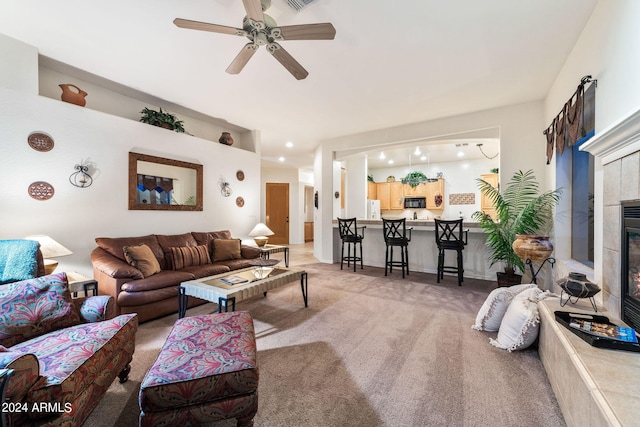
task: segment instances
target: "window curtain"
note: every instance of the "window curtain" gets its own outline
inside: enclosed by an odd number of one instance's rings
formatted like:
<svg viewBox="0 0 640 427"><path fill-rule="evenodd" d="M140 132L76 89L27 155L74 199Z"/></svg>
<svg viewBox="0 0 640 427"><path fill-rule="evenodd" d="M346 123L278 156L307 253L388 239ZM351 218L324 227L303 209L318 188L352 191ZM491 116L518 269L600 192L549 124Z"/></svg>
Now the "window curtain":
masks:
<svg viewBox="0 0 640 427"><path fill-rule="evenodd" d="M553 155L554 145L559 157L563 154L565 147L571 147L593 136L594 131L595 101L595 88L597 85L597 80L592 80L590 76L584 76L574 93L565 104L559 114L554 118L549 126L542 132L546 137L546 150L547 164L550 164ZM588 89L584 90L587 84L591 84Z"/></svg>

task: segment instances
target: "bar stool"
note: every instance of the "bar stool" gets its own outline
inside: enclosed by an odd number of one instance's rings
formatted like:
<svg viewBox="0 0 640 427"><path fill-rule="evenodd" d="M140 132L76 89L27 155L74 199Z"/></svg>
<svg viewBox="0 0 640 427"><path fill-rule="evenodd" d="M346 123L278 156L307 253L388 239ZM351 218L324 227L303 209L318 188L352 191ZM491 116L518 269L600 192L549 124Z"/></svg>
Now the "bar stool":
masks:
<svg viewBox="0 0 640 427"><path fill-rule="evenodd" d="M351 261L354 265L354 273L356 270L356 264L359 260L363 270L362 250L362 241L364 237L364 230L367 226L358 227L357 224L356 218L343 219L338 218L339 229L340 237L342 241L341 256L341 271L343 268L343 261L346 260L349 268ZM347 257L344 256L344 248L346 242L347 244ZM357 256L357 247L359 243L360 249L360 256ZM353 256L351 254L351 245L354 251ZM360 234L358 233L358 229L362 230Z"/></svg>
<svg viewBox="0 0 640 427"><path fill-rule="evenodd" d="M387 271L392 272L393 266L398 266L402 268L402 277L405 278L405 269L408 276L409 274L408 245L411 239L411 233L412 227L408 228L406 226L406 218L392 220L383 218L383 234L386 245L385 262L385 276L387 276ZM400 247L401 255L401 261L393 261L393 249L394 245Z"/></svg>
<svg viewBox="0 0 640 427"><path fill-rule="evenodd" d="M458 279L458 284L460 287L464 279L463 275L464 271L463 266L463 250L467 243L467 238L468 230L463 230L462 225L464 220L441 220L435 219L435 234L437 246L439 251L438 256L437 279L438 284L444 277L444 272L453 273L457 273ZM445 250L455 250L457 253L457 266L444 266Z"/></svg>

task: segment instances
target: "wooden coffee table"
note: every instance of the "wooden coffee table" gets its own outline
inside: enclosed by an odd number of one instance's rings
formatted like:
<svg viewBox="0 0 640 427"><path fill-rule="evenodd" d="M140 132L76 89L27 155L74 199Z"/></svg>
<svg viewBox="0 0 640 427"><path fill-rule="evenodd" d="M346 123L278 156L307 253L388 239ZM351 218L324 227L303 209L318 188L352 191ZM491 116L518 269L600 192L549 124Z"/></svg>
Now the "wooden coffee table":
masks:
<svg viewBox="0 0 640 427"><path fill-rule="evenodd" d="M185 316L188 304L188 297L192 296L218 304L218 312L222 312L223 306L225 312L229 311L229 304L231 304L231 310L235 312L235 303L261 293L266 296L267 291L283 286L296 280L300 280L303 299L306 308L308 304L308 282L307 273L303 270L295 270L283 268L268 268L263 274L266 278L258 278L256 272L256 267L251 267L217 275L184 282L180 284L178 301L179 307L178 314L180 319ZM236 279L239 283L233 283Z"/></svg>

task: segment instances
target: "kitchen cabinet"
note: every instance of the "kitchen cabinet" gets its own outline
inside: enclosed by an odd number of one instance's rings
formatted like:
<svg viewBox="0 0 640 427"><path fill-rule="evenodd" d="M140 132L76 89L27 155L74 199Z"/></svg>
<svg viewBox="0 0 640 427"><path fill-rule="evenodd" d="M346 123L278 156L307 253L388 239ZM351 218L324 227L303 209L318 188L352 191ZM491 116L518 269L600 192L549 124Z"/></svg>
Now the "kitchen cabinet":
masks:
<svg viewBox="0 0 640 427"><path fill-rule="evenodd" d="M426 188L426 208L429 210L444 210L444 198L445 194L444 189L444 179L440 177L437 181L433 182L429 182L425 184Z"/></svg>
<svg viewBox="0 0 640 427"><path fill-rule="evenodd" d="M378 199L377 194L377 186L375 182L369 181L367 183L367 199L376 200Z"/></svg>
<svg viewBox="0 0 640 427"><path fill-rule="evenodd" d="M394 182L390 182L376 183L377 200L380 200L380 210L404 210L403 184L398 181Z"/></svg>
<svg viewBox="0 0 640 427"><path fill-rule="evenodd" d="M426 197L427 194L426 185L425 183L421 183L414 187L408 184L403 184L404 196L407 197Z"/></svg>
<svg viewBox="0 0 640 427"><path fill-rule="evenodd" d="M490 198L485 195L486 194L481 193L480 200L480 210L491 217L496 220L497 216L495 207L493 203ZM489 183L493 188L499 188L499 174L495 173L491 173L489 174L481 174L480 177L483 180Z"/></svg>

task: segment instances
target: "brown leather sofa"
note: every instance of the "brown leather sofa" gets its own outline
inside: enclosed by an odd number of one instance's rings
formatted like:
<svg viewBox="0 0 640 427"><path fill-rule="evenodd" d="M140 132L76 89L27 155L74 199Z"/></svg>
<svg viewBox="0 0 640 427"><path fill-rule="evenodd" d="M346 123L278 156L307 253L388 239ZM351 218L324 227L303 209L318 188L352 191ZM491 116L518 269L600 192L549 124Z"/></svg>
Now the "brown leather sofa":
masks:
<svg viewBox="0 0 640 427"><path fill-rule="evenodd" d="M170 314L178 311L178 290L181 282L218 274L251 266L252 260L260 257L260 250L256 247L240 244L240 239L232 239L231 234L228 230L209 232L193 232L176 235L154 235L114 238L101 237L95 239L98 246L91 253L94 277L98 282L99 294L113 296L116 302L118 314L138 313L139 323ZM129 255L129 248L145 244L151 251L159 266L159 271L145 276L141 266L132 261ZM176 260L175 253L180 248L191 248L191 252L201 246L205 246L210 259L191 264L182 260ZM207 302L196 298L189 298L189 307ZM174 260L179 264L185 264L182 268L174 269ZM230 254L226 249L230 244L233 249Z"/></svg>

